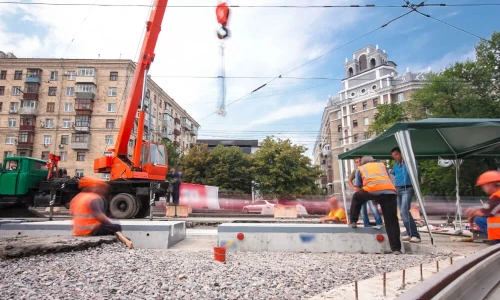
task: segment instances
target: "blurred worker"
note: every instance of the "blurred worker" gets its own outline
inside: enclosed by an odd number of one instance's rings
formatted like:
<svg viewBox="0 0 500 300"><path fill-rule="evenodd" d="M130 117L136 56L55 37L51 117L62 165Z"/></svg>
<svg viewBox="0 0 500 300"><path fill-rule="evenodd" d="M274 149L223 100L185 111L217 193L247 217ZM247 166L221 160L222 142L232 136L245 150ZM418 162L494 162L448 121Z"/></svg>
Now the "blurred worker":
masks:
<svg viewBox="0 0 500 300"><path fill-rule="evenodd" d="M109 218L105 215L104 204L104 199L110 190L110 186L104 181L88 177L83 177L79 182L80 193L73 198L70 203L70 214L73 215L73 233L77 236L87 236L91 235L95 236L112 235L122 230L120 224L113 224Z"/></svg>
<svg viewBox="0 0 500 300"><path fill-rule="evenodd" d="M6 162L9 163L8 171L12 171L17 170L17 161L10 161Z"/></svg>
<svg viewBox="0 0 500 300"><path fill-rule="evenodd" d="M350 214L350 222L349 227L356 228L361 208L363 204L370 200L376 200L380 204L391 249L394 254L401 254L400 228L397 213L397 200L396 189L390 178L387 170L384 164L377 162L370 156L363 156L361 160L361 166L357 169L354 185L356 191L352 198Z"/></svg>
<svg viewBox="0 0 500 300"><path fill-rule="evenodd" d="M328 216L320 218L320 222L323 223L340 223L345 224L346 222L346 214L345 210L341 207L340 208L339 201L334 197L333 197L328 200L328 203L330 211L328 215Z"/></svg>
<svg viewBox="0 0 500 300"><path fill-rule="evenodd" d="M490 195L488 203L482 208L474 208L468 209L464 212L471 224L474 222L487 237L491 241L495 244L500 243L500 172L496 171L487 171L478 177L476 186L480 186L487 195Z"/></svg>
<svg viewBox="0 0 500 300"><path fill-rule="evenodd" d="M409 241L415 243L422 242L416 224L410 211L411 207L411 203L414 195L414 191L411 180L409 176L407 167L402 157L400 148L396 147L391 150L391 155L396 162L391 172L394 177L394 185L396 186L397 196L397 200L402 220L406 230L406 235L402 236L403 241Z"/></svg>
<svg viewBox="0 0 500 300"><path fill-rule="evenodd" d="M371 227L370 221L368 216L367 205L369 206L371 211L373 215L377 226L382 226L383 222L378 210L378 204L373 201L367 201L366 203L362 205L361 212L362 220L363 218L364 227ZM355 157L354 161L356 165L356 169L352 171L352 172L349 178L348 183L353 190L355 189L354 184L357 168L361 166L361 157Z"/></svg>
<svg viewBox="0 0 500 300"><path fill-rule="evenodd" d="M172 184L172 193L173 203L176 207L177 206L179 205L180 193L181 177L181 173L177 170L175 168L171 168L171 173L169 174L169 178Z"/></svg>

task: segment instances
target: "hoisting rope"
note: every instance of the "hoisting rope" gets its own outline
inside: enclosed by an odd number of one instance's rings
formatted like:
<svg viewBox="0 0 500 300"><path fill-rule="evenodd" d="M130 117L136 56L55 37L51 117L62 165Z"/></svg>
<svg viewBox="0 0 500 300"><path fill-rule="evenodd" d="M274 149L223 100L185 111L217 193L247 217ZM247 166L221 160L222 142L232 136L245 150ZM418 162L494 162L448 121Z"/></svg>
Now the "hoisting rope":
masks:
<svg viewBox="0 0 500 300"><path fill-rule="evenodd" d="M217 23L221 24L221 28L217 32L217 36L221 41L220 48L221 46L221 75L219 76L221 80L221 100L218 105L218 114L222 116L226 115L225 105L226 101L226 93L227 89L226 85L225 66L225 59L224 52L225 46L224 39L229 38L229 30L226 28L230 12L229 8L226 2L219 1L216 11Z"/></svg>

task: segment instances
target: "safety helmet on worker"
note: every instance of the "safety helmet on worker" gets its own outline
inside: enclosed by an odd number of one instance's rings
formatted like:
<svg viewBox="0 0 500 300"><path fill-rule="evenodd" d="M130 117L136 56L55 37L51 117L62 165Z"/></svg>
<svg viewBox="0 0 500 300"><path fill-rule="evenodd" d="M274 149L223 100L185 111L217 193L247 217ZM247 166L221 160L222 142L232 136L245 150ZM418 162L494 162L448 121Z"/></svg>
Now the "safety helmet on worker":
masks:
<svg viewBox="0 0 500 300"><path fill-rule="evenodd" d="M78 187L81 189L92 187L109 187L109 185L103 180L95 178L89 177L84 177L79 180L79 182Z"/></svg>
<svg viewBox="0 0 500 300"><path fill-rule="evenodd" d="M487 171L480 175L477 180L476 186L481 186L490 183L496 183L494 182L500 183L500 173L499 171L489 170L491 171Z"/></svg>

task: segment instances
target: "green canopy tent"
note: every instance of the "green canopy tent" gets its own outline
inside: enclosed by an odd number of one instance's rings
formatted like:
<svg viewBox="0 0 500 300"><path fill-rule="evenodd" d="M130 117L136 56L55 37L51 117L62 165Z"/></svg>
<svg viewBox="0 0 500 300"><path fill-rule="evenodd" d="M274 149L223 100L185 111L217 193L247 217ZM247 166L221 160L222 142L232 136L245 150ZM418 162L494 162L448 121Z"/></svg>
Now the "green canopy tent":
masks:
<svg viewBox="0 0 500 300"><path fill-rule="evenodd" d="M461 215L459 189L459 169L461 159L480 157L500 157L500 119L465 119L432 118L413 122L397 123L382 134L370 141L356 148L339 155L339 165L342 176L342 191L344 195L344 205L346 201L345 196L344 176L342 160L353 159L360 156L368 155L378 159L391 159L390 150L398 146L407 165L409 174L420 206L430 234L432 245L434 243L431 231L430 231L417 176L416 159L436 159L440 158L454 160L456 167L457 196L456 209L461 229Z"/></svg>

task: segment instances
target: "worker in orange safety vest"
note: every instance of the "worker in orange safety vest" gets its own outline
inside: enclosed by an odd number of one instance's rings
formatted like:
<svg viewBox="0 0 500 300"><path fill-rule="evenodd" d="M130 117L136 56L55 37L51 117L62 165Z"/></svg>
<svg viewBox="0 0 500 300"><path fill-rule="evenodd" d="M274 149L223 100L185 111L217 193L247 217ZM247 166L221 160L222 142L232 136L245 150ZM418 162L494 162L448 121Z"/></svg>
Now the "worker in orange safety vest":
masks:
<svg viewBox="0 0 500 300"><path fill-rule="evenodd" d="M75 236L91 236L114 235L122 230L120 224L113 224L109 218L105 215L104 204L104 198L110 192L110 187L105 181L89 177L83 177L79 182L80 193L73 198L70 203L70 213L73 217L73 232Z"/></svg>
<svg viewBox="0 0 500 300"><path fill-rule="evenodd" d="M392 252L397 255L401 254L401 240L399 223L397 213L397 198L396 189L388 173L386 166L380 162L376 162L371 156L363 156L361 159L361 166L358 167L353 185L356 192L353 195L351 203L350 214L349 227L353 228L357 228L357 224L362 206L365 202L376 199L381 207L387 234Z"/></svg>
<svg viewBox="0 0 500 300"><path fill-rule="evenodd" d="M488 238L494 244L500 243L500 171L487 171L478 177L476 186L480 186L486 194L490 195L488 203L484 207L467 209L464 213L467 217L470 224L475 223Z"/></svg>

